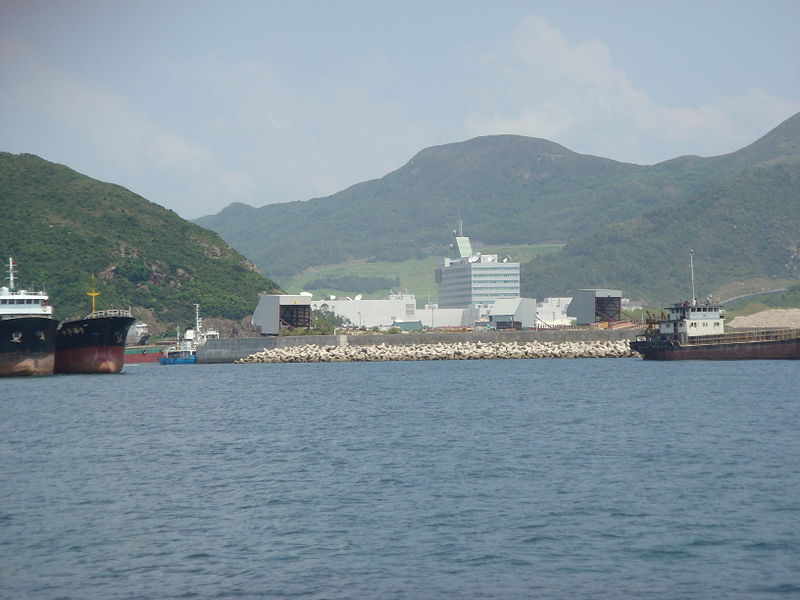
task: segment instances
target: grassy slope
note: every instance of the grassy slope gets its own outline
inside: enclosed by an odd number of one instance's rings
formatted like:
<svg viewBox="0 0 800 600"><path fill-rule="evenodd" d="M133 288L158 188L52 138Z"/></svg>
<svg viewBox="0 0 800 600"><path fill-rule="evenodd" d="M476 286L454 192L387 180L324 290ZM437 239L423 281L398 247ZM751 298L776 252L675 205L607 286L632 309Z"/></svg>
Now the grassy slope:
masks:
<svg viewBox="0 0 800 600"><path fill-rule="evenodd" d="M351 289L347 290L326 288L322 289L307 288L306 283L324 275L333 275L337 276L354 275L365 277L385 277L392 278L399 277L401 285L397 291L404 289L416 295L420 307L430 300L435 301L438 293L434 280L435 265L442 259L437 257L429 257L422 259L410 259L400 262L370 262L327 266L310 270L298 276L284 280L283 287L292 294L307 291L312 292L317 297L332 294L338 296L355 296L364 290ZM487 247L479 249L482 253L504 255L510 255L514 261L527 262L535 257L555 252L562 245L541 245L533 246L523 245L521 246ZM369 294L362 294L366 298L382 298L389 290L382 290Z"/></svg>

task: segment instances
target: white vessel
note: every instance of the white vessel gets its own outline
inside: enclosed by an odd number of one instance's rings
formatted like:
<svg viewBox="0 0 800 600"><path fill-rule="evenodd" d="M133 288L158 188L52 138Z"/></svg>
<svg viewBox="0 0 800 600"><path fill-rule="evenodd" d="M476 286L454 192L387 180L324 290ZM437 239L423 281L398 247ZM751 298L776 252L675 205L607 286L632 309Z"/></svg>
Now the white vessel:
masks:
<svg viewBox="0 0 800 600"><path fill-rule="evenodd" d="M0 287L0 376L37 375L53 374L56 337L58 322L52 316L53 308L45 291L31 291L23 289L16 289L16 265L12 257L9 257L7 269L8 285Z"/></svg>

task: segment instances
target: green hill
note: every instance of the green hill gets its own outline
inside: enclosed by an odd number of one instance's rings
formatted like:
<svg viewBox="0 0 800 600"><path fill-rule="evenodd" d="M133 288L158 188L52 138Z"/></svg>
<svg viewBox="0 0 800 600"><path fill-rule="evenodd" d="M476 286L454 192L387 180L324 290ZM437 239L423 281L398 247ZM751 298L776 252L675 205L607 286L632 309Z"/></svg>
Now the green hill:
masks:
<svg viewBox="0 0 800 600"><path fill-rule="evenodd" d="M233 203L218 214L197 219L197 223L214 230L271 276L286 282L311 267L367 261L400 261L445 255L450 239L448 233L457 219L464 219L466 231L475 242L493 246L548 243L577 239L607 225L630 220L656 208L673 206L754 167L790 163L800 158L800 115L796 115L750 146L724 156L708 158L685 156L651 166L633 165L576 153L547 140L511 135L490 136L424 149L401 168L380 179L361 183L326 198L256 207Z"/></svg>
<svg viewBox="0 0 800 600"><path fill-rule="evenodd" d="M658 201L677 197L677 186L667 175L659 181L648 181L640 176L647 167L628 165L601 158L580 155L545 140L506 135L485 137L423 150L404 167L377 180L360 183L330 197L254 208L237 203L217 214L194 221L218 232L230 243L253 260L261 270L279 279L302 272L309 267L359 260L397 261L443 254L451 240L448 234L458 218L463 219L473 240L489 245L526 244L556 242L584 233L601 224L634 216Z"/></svg>
<svg viewBox="0 0 800 600"><path fill-rule="evenodd" d="M646 302L678 301L690 297L689 250L694 250L696 271L698 297L728 289L721 295L734 296L735 284L744 285L757 279L760 286L779 288L797 281L800 276L800 163L778 164L755 168L728 179L687 200L649 211L631 220L606 226L592 233L572 240L559 252L530 262L521 271L523 295L539 297L566 295L574 289L597 287L619 288ZM742 286L738 292L755 291Z"/></svg>
<svg viewBox="0 0 800 600"><path fill-rule="evenodd" d="M33 155L0 153L0 202L3 217L0 221L0 254L5 262L12 255L19 264L19 287L46 287L59 319L87 314L91 307L88 295L91 274L97 274L98 308L132 308L174 328L175 322L194 323L194 303L199 303L204 317L239 320L254 310L259 292L277 289L276 283L259 274L254 265L234 250L215 233L183 220L178 215L119 186L101 182Z"/></svg>

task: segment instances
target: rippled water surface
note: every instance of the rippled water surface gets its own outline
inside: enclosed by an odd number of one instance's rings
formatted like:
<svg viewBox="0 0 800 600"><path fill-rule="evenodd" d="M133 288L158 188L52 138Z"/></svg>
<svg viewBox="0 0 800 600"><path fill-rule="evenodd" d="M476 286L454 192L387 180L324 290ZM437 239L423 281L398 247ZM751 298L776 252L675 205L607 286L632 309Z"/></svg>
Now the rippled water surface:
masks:
<svg viewBox="0 0 800 600"><path fill-rule="evenodd" d="M0 597L12 599L219 598L755 598L800 597L800 361L646 363L635 359L255 365L128 366L122 375L0 380Z"/></svg>

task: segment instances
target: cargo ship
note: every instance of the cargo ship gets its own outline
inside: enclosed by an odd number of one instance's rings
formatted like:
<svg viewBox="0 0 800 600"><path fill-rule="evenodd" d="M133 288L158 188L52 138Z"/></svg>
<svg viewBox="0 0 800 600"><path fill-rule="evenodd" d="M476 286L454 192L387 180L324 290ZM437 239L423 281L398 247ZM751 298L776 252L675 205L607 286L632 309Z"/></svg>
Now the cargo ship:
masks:
<svg viewBox="0 0 800 600"><path fill-rule="evenodd" d="M51 375L54 370L54 358L56 338L56 332L59 322L52 317L53 310L46 291L15 290L15 263L10 256L8 263L8 286L0 287L0 376Z"/></svg>
<svg viewBox="0 0 800 600"><path fill-rule="evenodd" d="M135 320L128 310L96 310L96 296L100 294L95 289L93 283L91 292L86 293L92 297L92 312L84 318L63 321L57 331L56 341L54 373L81 373L85 374L106 373L117 373L122 370L125 360L125 348L128 331Z"/></svg>
<svg viewBox="0 0 800 600"><path fill-rule="evenodd" d="M646 360L732 360L755 359L800 359L800 329L769 329L724 333L724 310L720 305L709 302L703 304L687 301L664 308L665 314L658 320L649 319L646 331L630 343L631 350L637 352Z"/></svg>
<svg viewBox="0 0 800 600"><path fill-rule="evenodd" d="M712 301L710 295L704 304L698 304L695 295L693 252L689 251L692 300L674 304L666 308L659 319L649 318L645 331L630 342L630 348L647 360L733 360L756 359L800 359L800 329L770 329L725 333L724 326L725 311L721 305Z"/></svg>

